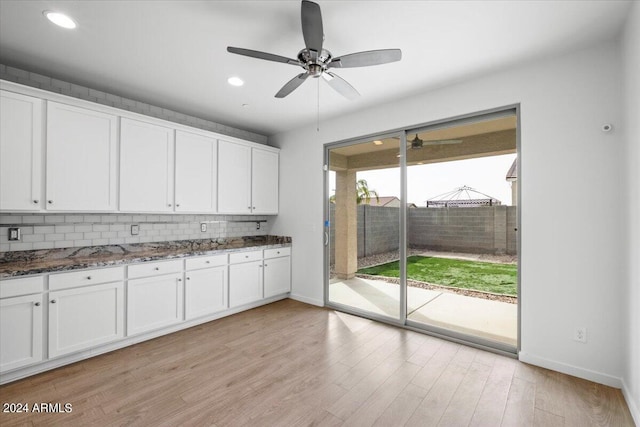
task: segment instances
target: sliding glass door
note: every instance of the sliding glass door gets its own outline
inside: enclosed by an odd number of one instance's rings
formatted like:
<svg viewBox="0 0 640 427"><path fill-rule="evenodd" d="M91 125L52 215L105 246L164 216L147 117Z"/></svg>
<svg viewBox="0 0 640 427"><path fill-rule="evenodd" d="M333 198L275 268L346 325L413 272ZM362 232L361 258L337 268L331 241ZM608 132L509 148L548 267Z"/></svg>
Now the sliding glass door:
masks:
<svg viewBox="0 0 640 427"><path fill-rule="evenodd" d="M505 352L517 353L518 344L518 254L519 250L518 223L517 111L514 107L357 140L326 145L325 154L326 175L325 190L325 258L326 262L325 301L327 306L374 319L390 322Z"/></svg>

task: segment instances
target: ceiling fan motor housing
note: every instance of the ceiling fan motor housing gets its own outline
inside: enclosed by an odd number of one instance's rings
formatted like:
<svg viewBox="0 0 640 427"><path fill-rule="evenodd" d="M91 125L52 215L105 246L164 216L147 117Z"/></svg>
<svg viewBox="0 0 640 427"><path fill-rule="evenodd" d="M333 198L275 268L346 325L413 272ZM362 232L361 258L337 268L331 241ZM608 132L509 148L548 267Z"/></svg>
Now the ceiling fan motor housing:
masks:
<svg viewBox="0 0 640 427"><path fill-rule="evenodd" d="M332 57L331 53L323 48L319 55L316 55L316 52L305 48L299 52L297 57L304 69L307 70L312 77L319 77L327 68L327 64L331 61Z"/></svg>

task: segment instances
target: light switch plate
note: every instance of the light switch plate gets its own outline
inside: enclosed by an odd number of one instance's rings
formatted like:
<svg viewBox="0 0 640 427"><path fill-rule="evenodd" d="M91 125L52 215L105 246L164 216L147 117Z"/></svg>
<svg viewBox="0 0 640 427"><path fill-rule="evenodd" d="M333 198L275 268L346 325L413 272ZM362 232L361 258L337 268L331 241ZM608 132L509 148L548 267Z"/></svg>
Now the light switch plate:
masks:
<svg viewBox="0 0 640 427"><path fill-rule="evenodd" d="M20 241L21 239L21 229L16 227L10 227L8 230L8 240L11 241Z"/></svg>
<svg viewBox="0 0 640 427"><path fill-rule="evenodd" d="M131 235L138 235L139 233L139 225L135 224L137 225L131 225Z"/></svg>

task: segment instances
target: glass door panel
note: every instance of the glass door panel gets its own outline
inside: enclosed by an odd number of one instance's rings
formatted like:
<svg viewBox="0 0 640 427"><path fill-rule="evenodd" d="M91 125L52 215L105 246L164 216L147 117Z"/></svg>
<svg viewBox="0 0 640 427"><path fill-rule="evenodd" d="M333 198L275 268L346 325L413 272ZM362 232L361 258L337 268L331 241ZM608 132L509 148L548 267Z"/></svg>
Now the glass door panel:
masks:
<svg viewBox="0 0 640 427"><path fill-rule="evenodd" d="M328 174L325 193L326 201L325 217L328 270L328 282L325 298L328 305L370 317L401 321L400 304L400 277L382 276L375 271L375 266L382 263L399 261L400 241L401 188L400 183L400 137L389 136L327 148Z"/></svg>

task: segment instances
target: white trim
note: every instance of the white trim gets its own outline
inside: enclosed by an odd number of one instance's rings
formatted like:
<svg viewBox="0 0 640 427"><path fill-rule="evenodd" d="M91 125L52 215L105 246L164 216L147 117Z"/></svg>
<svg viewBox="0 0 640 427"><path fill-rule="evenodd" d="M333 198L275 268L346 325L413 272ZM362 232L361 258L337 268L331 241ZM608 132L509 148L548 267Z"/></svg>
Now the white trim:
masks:
<svg viewBox="0 0 640 427"><path fill-rule="evenodd" d="M616 388L620 389L623 384L622 379L611 375L552 360L541 357L521 351L519 353L519 360L523 362L580 378Z"/></svg>
<svg viewBox="0 0 640 427"><path fill-rule="evenodd" d="M624 379L622 379L622 386L621 390L633 419L636 425L640 426L640 410L636 403L636 401L633 396Z"/></svg>
<svg viewBox="0 0 640 427"><path fill-rule="evenodd" d="M317 299L291 293L289 296L290 299L294 300L308 304L313 305L320 307L324 307L324 301Z"/></svg>

